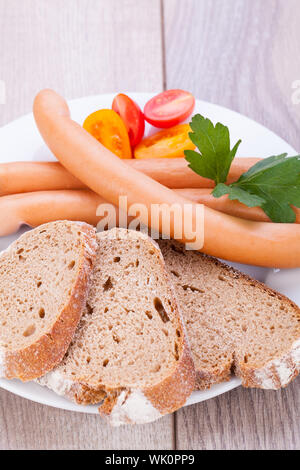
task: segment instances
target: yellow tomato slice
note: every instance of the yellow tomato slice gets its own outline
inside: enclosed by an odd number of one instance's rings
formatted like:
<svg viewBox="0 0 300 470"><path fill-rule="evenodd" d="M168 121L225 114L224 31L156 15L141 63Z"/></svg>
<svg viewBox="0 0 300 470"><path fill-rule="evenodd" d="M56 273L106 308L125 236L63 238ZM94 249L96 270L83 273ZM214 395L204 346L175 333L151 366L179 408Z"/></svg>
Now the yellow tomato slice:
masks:
<svg viewBox="0 0 300 470"><path fill-rule="evenodd" d="M86 130L102 144L120 158L125 159L132 158L132 153L128 133L124 123L120 117L115 111L108 109L102 109L89 115L84 122L83 127Z"/></svg>
<svg viewBox="0 0 300 470"><path fill-rule="evenodd" d="M191 130L190 126L187 124L181 124L159 132L147 138L143 139L141 143L136 146L134 152L135 159L165 158L177 158L184 157L184 151L189 149L194 150L195 146L191 141L188 135Z"/></svg>

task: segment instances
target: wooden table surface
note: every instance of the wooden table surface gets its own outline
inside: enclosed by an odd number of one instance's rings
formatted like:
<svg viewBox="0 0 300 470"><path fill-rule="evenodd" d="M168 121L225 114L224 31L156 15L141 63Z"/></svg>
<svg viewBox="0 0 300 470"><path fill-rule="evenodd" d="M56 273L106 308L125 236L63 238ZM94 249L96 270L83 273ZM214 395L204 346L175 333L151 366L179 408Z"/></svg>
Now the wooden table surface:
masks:
<svg viewBox="0 0 300 470"><path fill-rule="evenodd" d="M30 111L34 95L40 88L51 87L69 98L114 91L159 91L165 88L182 88L193 92L196 97L229 107L254 119L273 130L296 148L300 149L299 119L300 115L299 93L292 88L300 78L300 0L50 0L0 0L0 78L6 89L6 104L0 104L0 126ZM149 425L112 429L98 417L59 410L33 403L5 391L0 390L0 449L300 449L300 379L279 392L239 389L203 403L188 407Z"/></svg>

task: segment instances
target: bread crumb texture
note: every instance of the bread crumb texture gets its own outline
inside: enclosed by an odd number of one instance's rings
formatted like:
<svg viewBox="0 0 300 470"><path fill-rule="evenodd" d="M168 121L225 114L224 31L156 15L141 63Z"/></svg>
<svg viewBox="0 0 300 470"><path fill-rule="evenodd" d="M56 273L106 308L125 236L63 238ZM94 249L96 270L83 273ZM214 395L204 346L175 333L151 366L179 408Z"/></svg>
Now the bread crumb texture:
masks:
<svg viewBox="0 0 300 470"><path fill-rule="evenodd" d="M264 285L213 258L197 252L188 251L178 242L161 240L159 244L166 262L167 267L176 288L176 293L186 326L197 373L197 387L202 390L214 384L229 379L232 372L241 377L244 386L277 389L286 385L298 374L300 365L300 310L293 302Z"/></svg>
<svg viewBox="0 0 300 470"><path fill-rule="evenodd" d="M88 291L90 274L97 247L95 230L88 225L75 222L60 221L43 225L24 234L0 255L0 351L1 375L10 378L19 378L23 380L31 380L52 369L63 357L73 337L84 307Z"/></svg>
<svg viewBox="0 0 300 470"><path fill-rule="evenodd" d="M184 328L178 310L174 294L161 253L157 245L147 235L123 229L115 229L110 231L97 234L99 246L86 308L72 343L61 364L56 368L55 372L59 386L53 386L53 372L43 379L43 384L60 390L78 403L84 404L97 403L104 399L99 412L110 420L112 424L139 423L151 421L182 406L195 387L194 368L186 341ZM61 385L61 376L67 381L65 387Z"/></svg>

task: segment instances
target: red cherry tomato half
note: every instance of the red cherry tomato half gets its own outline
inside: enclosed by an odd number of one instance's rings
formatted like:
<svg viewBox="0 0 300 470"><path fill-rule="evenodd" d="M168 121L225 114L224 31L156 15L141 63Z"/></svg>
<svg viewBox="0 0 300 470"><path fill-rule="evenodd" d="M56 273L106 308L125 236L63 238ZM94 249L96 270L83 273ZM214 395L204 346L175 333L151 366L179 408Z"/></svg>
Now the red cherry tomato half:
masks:
<svg viewBox="0 0 300 470"><path fill-rule="evenodd" d="M188 118L191 114L195 105L195 98L191 93L177 89L172 90L168 90L161 93L154 97L146 103L144 110L144 115L147 122L156 127L161 128L168 128L176 125Z"/></svg>
<svg viewBox="0 0 300 470"><path fill-rule="evenodd" d="M114 99L112 104L112 108L115 112L119 114L126 126L130 141L131 146L134 147L139 144L142 139L144 135L145 127L145 123L143 114L139 106L130 98L124 94L118 94Z"/></svg>

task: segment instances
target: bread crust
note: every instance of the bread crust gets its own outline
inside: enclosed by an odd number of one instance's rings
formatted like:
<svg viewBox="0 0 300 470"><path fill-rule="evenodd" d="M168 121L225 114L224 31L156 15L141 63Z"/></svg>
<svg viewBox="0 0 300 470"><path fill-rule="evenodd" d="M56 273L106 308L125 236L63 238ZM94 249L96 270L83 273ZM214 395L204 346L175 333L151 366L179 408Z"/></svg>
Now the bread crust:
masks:
<svg viewBox="0 0 300 470"><path fill-rule="evenodd" d="M150 387L140 389L129 389L127 388L109 391L103 403L99 408L99 412L101 416L106 418L110 424L114 425L131 424L141 424L146 422L150 422L169 413L171 413L182 407L195 388L195 371L193 362L188 344L184 337L182 354L175 370L161 382ZM134 416L127 412L122 414L117 423L114 418L114 413L119 404L118 401L121 393L125 392L126 396L122 404L123 407L131 395L135 394L138 390L153 407L153 419L144 417L140 421L136 421Z"/></svg>
<svg viewBox="0 0 300 470"><path fill-rule="evenodd" d="M299 374L300 362L300 331L298 340L294 341L290 349L280 356L269 361L262 367L251 367L238 359L234 353L231 368L235 375L242 379L242 386L249 388L274 389L275 390L286 386ZM287 304L294 309L300 322L300 308L292 301L284 295L274 290L261 282L256 280L245 274L219 261L217 262L226 269L229 274L236 278L243 279L256 288L277 298L282 302Z"/></svg>
<svg viewBox="0 0 300 470"><path fill-rule="evenodd" d="M81 382L69 384L66 379L60 393L60 394L74 401L80 405L87 405L96 404L103 401L99 408L99 412L101 416L106 418L113 425L112 412L117 405L121 392L126 392L126 399L133 393L138 390L146 397L161 416L175 411L184 405L187 399L195 389L195 385L196 375L194 365L186 338L184 336L182 353L175 369L170 376L166 377L163 381L150 387L138 389L122 388L111 389L102 384L93 388L86 384ZM123 422L117 424L136 424L128 415ZM50 386L46 377L37 381L42 385Z"/></svg>
<svg viewBox="0 0 300 470"><path fill-rule="evenodd" d="M71 342L85 306L88 293L91 272L96 254L97 247L95 229L87 224L78 222L74 222L79 228L84 235L84 241L81 248L81 262L78 268L76 281L72 289L70 297L68 302L59 314L50 331L45 334L27 348L16 351L3 353L2 365L1 370L3 377L10 379L17 378L23 381L30 381L42 376L54 368L63 358Z"/></svg>
<svg viewBox="0 0 300 470"><path fill-rule="evenodd" d="M196 378L196 374L184 324L177 300L174 287L167 272L165 263L158 244L148 236L142 235L152 243L159 252L162 271L170 288L172 297L172 303L175 308L176 317L178 320L177 327L182 336L181 353L175 369L172 373L161 382L150 387L140 389L141 392L152 405L154 409L158 411L161 416L173 412L182 407L195 388ZM134 424L135 422L129 415L125 416L123 421L116 423L111 419L119 397L122 390L109 392L107 397L99 408L100 415L107 418L110 423L114 425L125 424ZM126 389L126 400L137 390ZM150 421L140 421L144 423Z"/></svg>
<svg viewBox="0 0 300 470"><path fill-rule="evenodd" d="M67 380L60 391L61 394L81 405L95 404L103 401L99 408L100 415L106 418L113 425L144 423L152 421L183 406L195 388L195 370L188 342L184 324L179 309L174 289L166 269L165 263L158 245L153 240L143 233L130 231L126 229L113 229L98 236L105 237L127 237L144 239L151 243L159 254L159 261L161 269L161 274L170 290L170 297L177 320L176 325L179 347L178 352L179 356L173 371L160 382L151 386L131 388L127 387L110 388L104 384L93 387L83 382L74 382L70 384ZM143 396L140 416L132 415L128 410L124 412L124 406L132 399L137 405L136 396L140 402ZM44 377L39 383L52 387L50 383L51 378ZM119 408L123 411L117 421L115 416Z"/></svg>
<svg viewBox="0 0 300 470"><path fill-rule="evenodd" d="M269 361L262 367L251 367L240 360L233 350L232 361L220 364L219 370L215 371L207 369L196 369L196 385L198 390L208 389L213 385L221 382L230 380L232 372L242 380L242 386L249 388L273 389L275 390L286 386L299 374L300 368L300 331L299 338L293 343L291 348L280 356ZM257 288L287 304L294 309L300 322L300 308L292 301L284 295L274 290L261 282L256 280L232 267L208 255L199 253L199 256L203 257L226 271L228 275L236 279L242 279L249 283L252 287Z"/></svg>
<svg viewBox="0 0 300 470"><path fill-rule="evenodd" d="M277 390L287 386L299 374L300 368L300 338L294 342L291 349L285 354L266 363L263 367L259 368L248 367L244 364L240 362L235 365L235 374L241 378L243 386L249 388L257 388Z"/></svg>
<svg viewBox="0 0 300 470"><path fill-rule="evenodd" d="M204 370L205 369L200 369L196 370L196 390L205 390L211 388L211 386L220 383L228 381L231 379L232 371L232 361L222 363L219 367L217 371L208 369Z"/></svg>

